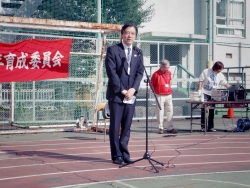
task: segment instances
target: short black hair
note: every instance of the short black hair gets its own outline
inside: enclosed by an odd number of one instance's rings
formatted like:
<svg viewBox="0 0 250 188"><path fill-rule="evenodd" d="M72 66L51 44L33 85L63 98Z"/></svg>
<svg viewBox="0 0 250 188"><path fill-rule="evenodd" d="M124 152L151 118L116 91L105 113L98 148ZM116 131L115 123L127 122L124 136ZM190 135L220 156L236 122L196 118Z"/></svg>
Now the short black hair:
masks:
<svg viewBox="0 0 250 188"><path fill-rule="evenodd" d="M131 22L127 22L129 23L125 23L122 28L121 30L121 34L123 34L127 27L134 27L136 31L136 36L138 34L138 30L137 26L133 23Z"/></svg>
<svg viewBox="0 0 250 188"><path fill-rule="evenodd" d="M216 62L215 63L212 68L213 71L217 71L223 69L224 69L224 64L222 62L218 61Z"/></svg>

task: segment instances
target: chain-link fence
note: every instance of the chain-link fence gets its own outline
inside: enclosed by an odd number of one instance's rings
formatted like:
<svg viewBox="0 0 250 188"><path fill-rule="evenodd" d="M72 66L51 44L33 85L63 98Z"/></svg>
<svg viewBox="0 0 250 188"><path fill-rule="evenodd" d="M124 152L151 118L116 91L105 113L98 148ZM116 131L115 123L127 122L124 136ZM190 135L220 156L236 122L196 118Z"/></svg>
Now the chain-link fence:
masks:
<svg viewBox="0 0 250 188"><path fill-rule="evenodd" d="M93 103L95 95L95 87L99 60L99 56L96 56L97 52L96 53L97 40L95 36L92 38L73 37L73 41L70 54L69 73L69 79L61 79L48 81L30 82L6 83L1 83L0 86L1 90L0 105L0 123L7 123L14 119L13 123L24 124L53 124L75 122L75 120L81 116L84 116L90 118L93 116ZM22 34L18 33L12 34L3 32L0 35L1 42L9 43L13 43L32 38L37 39L42 39L51 40L61 38L65 38L68 36L53 36L38 34L39 35L31 34Z"/></svg>
<svg viewBox="0 0 250 188"><path fill-rule="evenodd" d="M11 117L15 119L13 123L19 124L30 125L51 124L55 125L65 123L75 123L76 119L83 116L90 120L93 120L93 113L95 98L97 77L100 57L96 55L97 38L73 37L73 41L71 51L69 67L69 78L46 81L7 83L1 83L1 111L0 122L5 123L11 121ZM181 81L173 81L174 108L175 116L181 117L189 115L188 108L185 103L189 96L188 95L189 90L195 90L195 84L186 80L195 72L200 72L201 68L205 67L208 49L207 44L193 44L185 43L181 44L175 43L153 42L136 41L136 45L143 49L144 63L148 74L150 75L157 70L161 59L168 59L171 63L171 69L174 79L181 78L185 78ZM0 34L1 42L12 43L32 38L52 40L59 38L63 36L51 36L38 34L22 34L18 33ZM146 85L143 80L137 98L137 105L134 119L145 119L146 93ZM103 73L103 79L99 101L106 102L105 96L106 92L107 80L106 72L104 66ZM154 117L155 101L149 88L150 95L149 102L149 116ZM107 47L120 41L119 40L111 39L107 39ZM189 70L183 67L190 66ZM13 91L13 98L10 96ZM193 52L189 49L193 47ZM194 67L195 63L199 66ZM199 54L206 54L202 56Z"/></svg>
<svg viewBox="0 0 250 188"><path fill-rule="evenodd" d="M1 94L0 103L0 123L8 123L13 119L15 124L24 125L35 125L48 124L53 125L75 123L77 118L84 115L89 121L93 120L93 115L95 100L97 76L99 68L100 57L96 55L97 38L77 37L72 37L73 41L71 49L69 68L69 78L46 81L32 82L4 83L0 84L0 90ZM159 62L163 59L168 59L171 64L171 70L173 74L173 81L172 86L173 90L174 118L182 118L190 116L190 107L185 103L189 98L189 92L197 90L198 77L200 73L206 66L208 54L208 46L207 44L159 42L151 41L142 41L138 40L135 44L141 48L143 52L144 62L147 73L150 75L159 68ZM20 41L31 38L35 38L51 40L68 36L52 36L37 34L4 33L0 34L1 42L11 43ZM147 89L144 76L137 98L137 103L134 116L134 120L145 119L146 115L146 91ZM155 113L156 102L153 94L149 88L148 111L149 118L156 118ZM105 96L106 92L107 80L106 72L104 66L101 93L98 102L106 102ZM242 82L241 74L237 73L231 73L229 80L233 84L235 81ZM119 40L111 39L107 39L107 47L119 42ZM247 75L247 69L243 69L243 75ZM248 88L247 81L244 79L245 87Z"/></svg>

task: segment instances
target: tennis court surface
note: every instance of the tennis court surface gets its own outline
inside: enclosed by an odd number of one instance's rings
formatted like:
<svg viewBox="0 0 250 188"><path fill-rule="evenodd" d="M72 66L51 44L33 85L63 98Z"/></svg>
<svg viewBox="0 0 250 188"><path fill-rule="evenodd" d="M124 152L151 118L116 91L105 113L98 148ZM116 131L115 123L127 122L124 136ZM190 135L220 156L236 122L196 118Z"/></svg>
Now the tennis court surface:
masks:
<svg viewBox="0 0 250 188"><path fill-rule="evenodd" d="M110 159L110 152L108 136L105 143L103 133L98 133L96 137L95 132L58 132L31 134L0 135L0 187L13 188L28 188L61 187L79 188L84 187L118 187L122 188L128 187L137 188L180 187L196 188L217 187L224 188L250 187L250 132L231 132L225 131L231 122L224 122L227 120L215 119L217 132L209 132L205 135L199 131L199 126L193 126L194 133L190 133L190 120L181 119L183 120L175 120L175 126L178 130L178 134L158 134L158 129L155 121L149 121L148 138L148 148L146 145L146 128L145 121L133 122L129 147L131 155L131 159L136 160L142 158L147 150L151 158L164 164L164 167L152 161L153 167L147 159L145 159L125 167L119 168L119 165L113 164ZM156 173L154 166L160 171Z"/></svg>

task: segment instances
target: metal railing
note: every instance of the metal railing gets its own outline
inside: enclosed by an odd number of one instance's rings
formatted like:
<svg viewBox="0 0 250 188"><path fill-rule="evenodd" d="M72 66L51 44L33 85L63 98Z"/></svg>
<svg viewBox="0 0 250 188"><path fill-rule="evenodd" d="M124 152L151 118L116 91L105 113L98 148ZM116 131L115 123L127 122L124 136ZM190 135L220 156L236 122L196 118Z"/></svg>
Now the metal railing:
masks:
<svg viewBox="0 0 250 188"><path fill-rule="evenodd" d="M227 77L229 80L230 76L229 70L234 69L240 69L241 71L241 81L242 81L241 85L245 87L245 89L246 87L247 89L246 84L245 80L246 81L244 74L244 70L250 68L250 66L246 66L242 67L225 67L224 69L228 70L227 71Z"/></svg>

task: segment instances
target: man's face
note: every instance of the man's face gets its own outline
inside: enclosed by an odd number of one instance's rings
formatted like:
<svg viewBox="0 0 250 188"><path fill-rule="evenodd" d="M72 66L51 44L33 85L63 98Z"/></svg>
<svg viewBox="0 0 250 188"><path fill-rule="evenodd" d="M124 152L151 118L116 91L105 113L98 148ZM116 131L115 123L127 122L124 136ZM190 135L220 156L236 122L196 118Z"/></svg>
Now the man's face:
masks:
<svg viewBox="0 0 250 188"><path fill-rule="evenodd" d="M127 46L131 46L133 43L136 37L136 29L133 27L127 27L124 31L122 35L121 36L123 41Z"/></svg>
<svg viewBox="0 0 250 188"><path fill-rule="evenodd" d="M164 72L166 72L170 67L170 65L168 64L164 65L161 66L161 71Z"/></svg>

